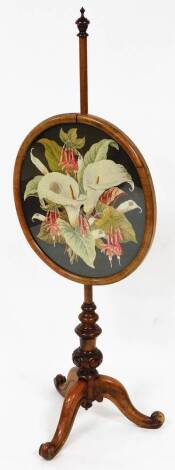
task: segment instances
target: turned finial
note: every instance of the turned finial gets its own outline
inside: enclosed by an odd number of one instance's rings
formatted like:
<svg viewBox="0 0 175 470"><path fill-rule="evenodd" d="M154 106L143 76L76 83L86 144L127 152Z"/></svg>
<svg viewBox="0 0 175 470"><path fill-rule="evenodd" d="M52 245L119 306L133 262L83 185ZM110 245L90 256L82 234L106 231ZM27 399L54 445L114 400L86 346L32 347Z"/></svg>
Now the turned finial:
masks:
<svg viewBox="0 0 175 470"><path fill-rule="evenodd" d="M81 15L75 22L78 28L79 32L77 36L82 37L84 38L88 36L87 29L90 22L86 17L85 19L84 12L85 14L85 10L83 7L80 9Z"/></svg>

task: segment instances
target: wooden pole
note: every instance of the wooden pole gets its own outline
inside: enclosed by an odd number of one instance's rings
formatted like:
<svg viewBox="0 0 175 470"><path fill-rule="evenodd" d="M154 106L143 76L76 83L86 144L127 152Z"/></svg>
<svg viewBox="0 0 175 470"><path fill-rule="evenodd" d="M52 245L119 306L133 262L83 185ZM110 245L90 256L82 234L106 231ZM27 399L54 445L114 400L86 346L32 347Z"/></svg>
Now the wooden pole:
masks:
<svg viewBox="0 0 175 470"><path fill-rule="evenodd" d="M93 298L92 285L84 285L84 302L88 304L91 304L93 302Z"/></svg>
<svg viewBox="0 0 175 470"><path fill-rule="evenodd" d="M79 40L79 53L80 73L80 110L81 114L88 114L88 85L87 64L87 40L86 36L85 38L80 37Z"/></svg>
<svg viewBox="0 0 175 470"><path fill-rule="evenodd" d="M84 17L85 9L82 7L80 11L81 12L81 16L76 22L79 31L78 35L79 39L79 58L80 80L80 110L81 114L88 114L88 77L87 56L87 39L88 35L87 30L89 23L90 23L88 19Z"/></svg>
<svg viewBox="0 0 175 470"><path fill-rule="evenodd" d="M82 7L80 11L81 12L81 16L76 22L79 31L78 35L79 39L79 59L80 81L80 114L88 114L88 77L87 54L87 39L88 35L87 30L89 23L90 23L88 19L84 17L85 9ZM92 285L84 285L84 302L89 304L93 302Z"/></svg>

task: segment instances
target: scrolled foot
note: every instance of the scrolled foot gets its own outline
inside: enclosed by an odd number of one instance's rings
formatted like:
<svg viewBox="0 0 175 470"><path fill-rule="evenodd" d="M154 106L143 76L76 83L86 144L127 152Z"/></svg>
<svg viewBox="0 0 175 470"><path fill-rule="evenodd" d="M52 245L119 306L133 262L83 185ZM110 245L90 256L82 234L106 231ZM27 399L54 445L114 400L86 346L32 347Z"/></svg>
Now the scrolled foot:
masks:
<svg viewBox="0 0 175 470"><path fill-rule="evenodd" d="M67 439L70 432L77 412L81 404L86 397L87 393L87 385L86 381L80 380L73 385L65 397L60 418L56 431L53 438L51 442L44 443L40 446L39 453L41 456L47 460L51 460L59 451L62 447Z"/></svg>
<svg viewBox="0 0 175 470"><path fill-rule="evenodd" d="M78 379L77 374L77 367L73 367L69 372L67 378L64 376L60 374L55 377L54 379L54 383L57 390L64 398L72 386L76 383Z"/></svg>
<svg viewBox="0 0 175 470"><path fill-rule="evenodd" d="M47 442L47 443L42 444L39 449L39 455L46 459L46 460L50 460L55 456L57 452L56 448L51 442Z"/></svg>
<svg viewBox="0 0 175 470"><path fill-rule="evenodd" d="M143 414L134 407L130 399L126 390L122 384L118 381L110 377L106 376L100 375L99 379L97 379L96 383L97 389L102 395L112 401L129 420L133 422L140 427L154 429L161 427L164 422L165 418L162 412L157 411L153 413L150 417Z"/></svg>
<svg viewBox="0 0 175 470"><path fill-rule="evenodd" d="M152 413L151 417L152 423L153 421L153 426L155 429L161 427L163 424L165 420L165 417L163 413L159 411L156 411Z"/></svg>
<svg viewBox="0 0 175 470"><path fill-rule="evenodd" d="M60 391L60 385L61 387L64 383L65 385L66 379L66 377L60 374L58 374L54 379L54 384L58 392Z"/></svg>

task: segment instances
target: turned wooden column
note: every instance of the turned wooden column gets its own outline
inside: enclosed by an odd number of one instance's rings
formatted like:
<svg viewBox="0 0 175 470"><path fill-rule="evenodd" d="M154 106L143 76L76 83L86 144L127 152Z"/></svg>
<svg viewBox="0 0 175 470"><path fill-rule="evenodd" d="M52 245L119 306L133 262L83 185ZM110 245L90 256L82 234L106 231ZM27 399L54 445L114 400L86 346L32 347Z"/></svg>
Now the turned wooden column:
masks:
<svg viewBox="0 0 175 470"><path fill-rule="evenodd" d="M103 357L102 353L96 346L96 338L100 335L102 331L98 324L96 324L98 319L98 315L95 311L96 307L93 301L92 296L92 286L88 286L84 285L84 301L82 305L82 311L79 316L80 322L75 329L76 334L80 337L80 347L76 349L73 353L72 358L74 363L78 368L77 374L79 378L89 380L99 375L96 368L101 364Z"/></svg>

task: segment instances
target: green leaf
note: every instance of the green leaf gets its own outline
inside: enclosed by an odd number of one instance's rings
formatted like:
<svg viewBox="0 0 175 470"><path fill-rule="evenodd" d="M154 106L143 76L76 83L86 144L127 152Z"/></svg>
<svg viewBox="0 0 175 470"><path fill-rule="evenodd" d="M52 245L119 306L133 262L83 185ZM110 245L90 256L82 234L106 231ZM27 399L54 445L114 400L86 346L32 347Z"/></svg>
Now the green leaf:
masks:
<svg viewBox="0 0 175 470"><path fill-rule="evenodd" d="M131 241L135 243L137 243L136 235L134 229L132 225L128 220L124 214L122 214L123 216L122 220L121 220L119 225L120 227L121 232L123 236L123 242L127 242Z"/></svg>
<svg viewBox="0 0 175 470"><path fill-rule="evenodd" d="M78 262L79 258L73 251L70 247L66 246L65 252L69 257L70 263L73 264L74 262Z"/></svg>
<svg viewBox="0 0 175 470"><path fill-rule="evenodd" d="M96 207L96 213L97 211L98 215L102 215L103 211L108 207L108 205L103 203L100 201L98 201Z"/></svg>
<svg viewBox="0 0 175 470"><path fill-rule="evenodd" d="M59 135L61 141L65 144L67 142L68 138L68 134L61 128Z"/></svg>
<svg viewBox="0 0 175 470"><path fill-rule="evenodd" d="M116 148L118 150L119 148L118 143L111 139L102 139L102 140L92 145L88 151L86 153L84 157L84 163L85 167L90 163L92 163L96 161L102 160L107 158L107 154L109 145Z"/></svg>
<svg viewBox="0 0 175 470"><path fill-rule="evenodd" d="M45 157L48 163L50 170L54 172L54 171L58 171L58 167L61 154L61 151L62 147L58 145L56 141L45 138L43 138L38 141L38 142L42 144L44 146L45 150Z"/></svg>
<svg viewBox="0 0 175 470"><path fill-rule="evenodd" d="M67 245L72 249L74 253L82 259L85 263L86 264L91 267L94 268L94 262L96 255L95 244L95 240L90 232L85 236L81 236L79 229L77 228L74 229L70 224L60 219L59 222L59 227L63 236L66 241Z"/></svg>
<svg viewBox="0 0 175 470"><path fill-rule="evenodd" d="M117 210L110 206L109 206L105 208L102 214L102 217L96 221L96 226L97 228L105 231L105 233L111 232L110 231L110 229L113 228L117 228L122 219L123 214L117 212Z"/></svg>
<svg viewBox="0 0 175 470"><path fill-rule="evenodd" d="M118 211L112 207L107 207L103 212L103 214L101 218L96 222L96 227L101 230L102 230L106 233L109 233L111 228L115 229L119 228L121 231L123 239L122 242L127 242L131 241L137 243L136 236L135 232L132 225L128 220L124 214Z"/></svg>
<svg viewBox="0 0 175 470"><path fill-rule="evenodd" d="M75 149L81 149L85 144L85 137L81 138L77 138L77 128L73 128L69 129L67 133L61 128L59 136L63 143L66 144L66 143Z"/></svg>
<svg viewBox="0 0 175 470"><path fill-rule="evenodd" d="M43 176L41 175L37 175L39 176L36 176L31 180L27 183L26 188L24 194L24 200L25 200L30 196L37 196L37 193L38 185L40 181Z"/></svg>
<svg viewBox="0 0 175 470"><path fill-rule="evenodd" d="M38 234L37 237L38 238L43 241L49 244L54 245L57 243L64 243L64 241L63 237L57 234L56 233L54 241L53 238L50 233L49 233L47 224L44 222L42 222L40 226L40 229Z"/></svg>
<svg viewBox="0 0 175 470"><path fill-rule="evenodd" d="M85 137L81 138L77 138L76 143L75 145L76 149L80 149L84 147L85 143Z"/></svg>
<svg viewBox="0 0 175 470"><path fill-rule="evenodd" d="M77 138L77 128L72 128L68 130L68 139L73 143L71 144L76 144Z"/></svg>

